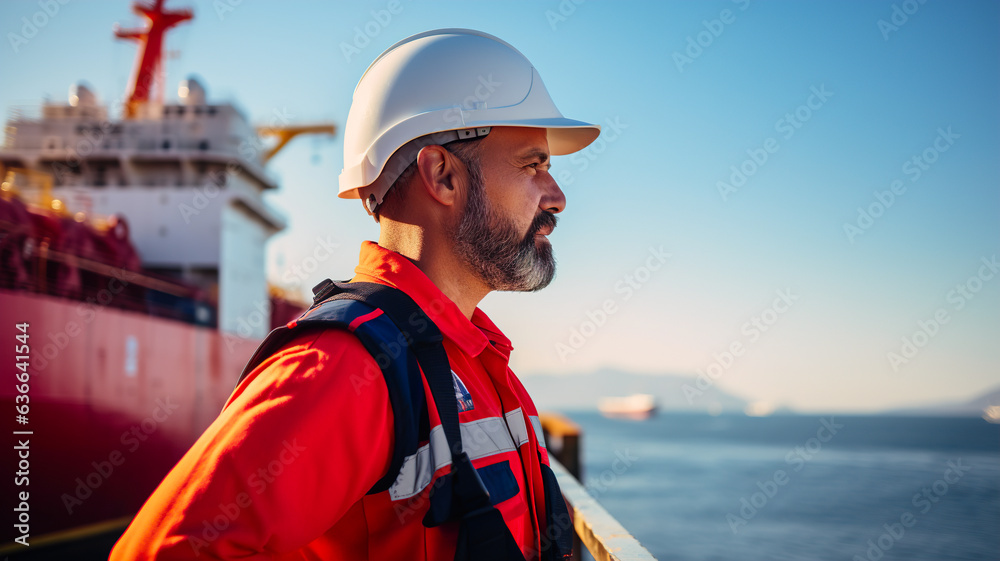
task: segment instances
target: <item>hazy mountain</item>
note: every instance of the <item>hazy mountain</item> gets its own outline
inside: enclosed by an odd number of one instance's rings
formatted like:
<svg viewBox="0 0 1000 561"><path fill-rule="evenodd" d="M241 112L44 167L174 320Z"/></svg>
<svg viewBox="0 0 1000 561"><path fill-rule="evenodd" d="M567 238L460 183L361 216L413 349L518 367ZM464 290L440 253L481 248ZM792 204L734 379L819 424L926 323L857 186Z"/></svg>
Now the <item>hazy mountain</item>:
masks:
<svg viewBox="0 0 1000 561"><path fill-rule="evenodd" d="M662 411L728 413L742 413L747 409L748 401L712 386L699 386L694 376L671 374L642 374L612 369L602 369L591 373L566 375L548 374L525 375L520 378L540 410L596 410L599 400L604 397L629 395L637 393L653 394ZM1000 386L967 400L920 405L889 410L880 413L890 415L939 416L981 416L986 407L1000 404ZM794 413L786 408L778 408L777 413Z"/></svg>
<svg viewBox="0 0 1000 561"><path fill-rule="evenodd" d="M702 390L698 387L696 377L666 374L659 375L639 374L610 369L604 369L585 374L564 375L544 374L520 377L539 409L572 410L596 410L599 398L613 396L625 396L637 393L654 394L661 409L670 411L741 412L746 408L747 401L718 389L713 385Z"/></svg>
<svg viewBox="0 0 1000 561"><path fill-rule="evenodd" d="M968 400L910 407L891 410L885 413L892 415L926 415L949 416L981 416L985 407L1000 405L1000 386Z"/></svg>

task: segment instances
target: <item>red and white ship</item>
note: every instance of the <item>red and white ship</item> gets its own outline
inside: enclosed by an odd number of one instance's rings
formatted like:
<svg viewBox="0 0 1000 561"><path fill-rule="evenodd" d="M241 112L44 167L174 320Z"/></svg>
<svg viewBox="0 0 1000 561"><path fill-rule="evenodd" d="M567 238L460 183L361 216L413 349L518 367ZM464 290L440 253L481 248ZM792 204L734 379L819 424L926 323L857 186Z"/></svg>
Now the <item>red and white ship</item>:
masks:
<svg viewBox="0 0 1000 561"><path fill-rule="evenodd" d="M26 440L23 479L6 474L5 506L27 492L25 514L8 509L0 553L17 553L18 537L34 545L78 529L122 528L168 471L220 411L249 355L272 326L286 322L302 310L270 289L265 274L265 241L285 227L284 220L264 203L263 193L278 188L263 164L296 133L334 133L332 125L254 127L233 104L209 102L203 86L193 79L181 82L178 102L167 103L162 95L164 38L168 29L194 18L190 10L169 10L158 0L133 6L148 23L143 30L114 30L117 37L138 42L139 50L129 89L117 108L104 106L87 86L75 85L67 103L44 102L40 108L12 111L0 153L0 363L9 374L0 385L9 466L18 463L11 448ZM277 136L276 144L267 150L260 137ZM27 354L18 337L27 331ZM27 369L27 383L14 378Z"/></svg>

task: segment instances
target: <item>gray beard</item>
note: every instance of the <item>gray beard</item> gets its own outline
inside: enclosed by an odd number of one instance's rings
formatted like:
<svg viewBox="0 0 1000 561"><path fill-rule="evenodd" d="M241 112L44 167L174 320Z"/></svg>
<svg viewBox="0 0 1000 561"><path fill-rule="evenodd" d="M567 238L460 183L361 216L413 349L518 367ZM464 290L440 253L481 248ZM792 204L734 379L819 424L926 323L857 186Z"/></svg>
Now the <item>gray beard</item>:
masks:
<svg viewBox="0 0 1000 561"><path fill-rule="evenodd" d="M556 265L551 246L547 241L537 246L535 235L543 227L550 224L554 226L557 218L552 214L544 212L533 221L526 235L522 237L511 219L498 213L486 200L481 174L475 165L468 166L470 173L469 195L464 213L457 229L453 235L457 253L491 290L522 292L538 291L547 286L554 278Z"/></svg>

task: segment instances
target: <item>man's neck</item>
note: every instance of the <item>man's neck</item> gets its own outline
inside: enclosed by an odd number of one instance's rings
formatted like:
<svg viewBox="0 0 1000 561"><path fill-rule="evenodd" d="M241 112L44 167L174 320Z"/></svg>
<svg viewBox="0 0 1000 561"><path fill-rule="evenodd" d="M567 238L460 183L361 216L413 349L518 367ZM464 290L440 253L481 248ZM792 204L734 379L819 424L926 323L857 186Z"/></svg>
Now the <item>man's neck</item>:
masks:
<svg viewBox="0 0 1000 561"><path fill-rule="evenodd" d="M479 303L491 290L451 251L452 244L447 240L430 240L426 230L414 227L404 228L382 227L378 243L381 247L395 252L409 259L432 281L445 296L455 303L463 314L470 319Z"/></svg>

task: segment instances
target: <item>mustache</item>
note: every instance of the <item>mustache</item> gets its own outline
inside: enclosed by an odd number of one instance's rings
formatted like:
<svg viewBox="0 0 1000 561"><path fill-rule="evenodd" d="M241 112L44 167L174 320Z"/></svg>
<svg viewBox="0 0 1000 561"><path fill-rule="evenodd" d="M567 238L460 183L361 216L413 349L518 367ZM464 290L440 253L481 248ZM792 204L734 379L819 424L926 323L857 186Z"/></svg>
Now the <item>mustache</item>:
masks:
<svg viewBox="0 0 1000 561"><path fill-rule="evenodd" d="M554 214L548 211L542 211L533 221L529 228L527 238L532 238L543 228L550 226L554 229L556 227L558 219Z"/></svg>

